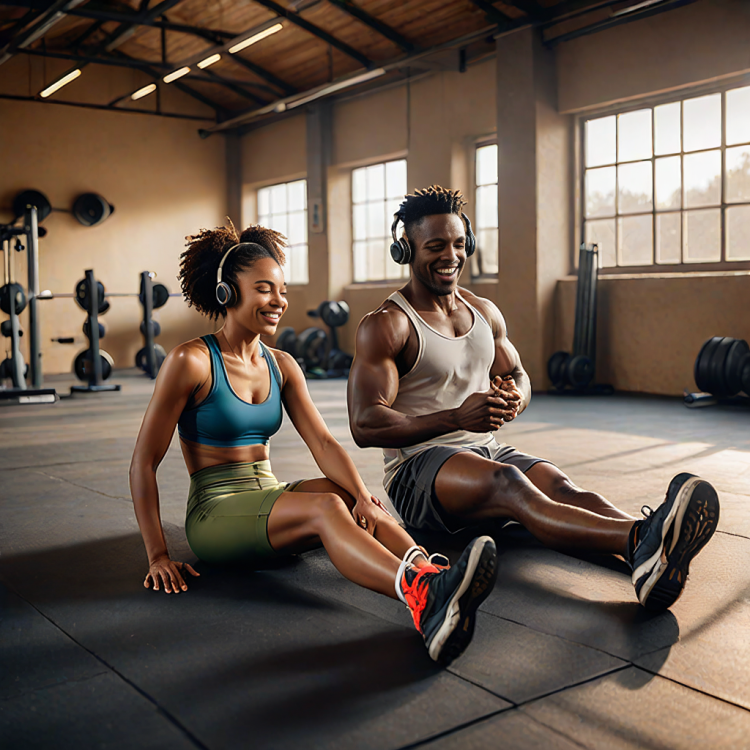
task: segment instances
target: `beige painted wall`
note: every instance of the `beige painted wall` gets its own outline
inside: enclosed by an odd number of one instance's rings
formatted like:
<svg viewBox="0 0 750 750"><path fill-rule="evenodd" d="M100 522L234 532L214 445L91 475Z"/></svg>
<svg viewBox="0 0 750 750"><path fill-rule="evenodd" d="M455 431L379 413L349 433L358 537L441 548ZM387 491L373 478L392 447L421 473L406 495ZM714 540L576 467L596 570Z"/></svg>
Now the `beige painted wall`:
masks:
<svg viewBox="0 0 750 750"><path fill-rule="evenodd" d="M685 389L694 391L693 366L701 345L712 336L728 336L750 340L750 317L747 312L750 295L750 272L730 273L699 273L658 277L637 275L615 278L606 276L600 281L597 323L597 365L596 382L609 383L619 390L679 396ZM575 277L567 277L559 281L556 300L555 348L570 351L572 347L576 281Z"/></svg>
<svg viewBox="0 0 750 750"><path fill-rule="evenodd" d="M40 241L40 287L60 293L71 293L86 268L93 268L109 292L138 292L139 271L150 270L174 292L179 291L176 275L185 236L204 226L214 226L223 220L226 204L224 145L222 137L203 141L196 135L199 122L31 103L0 100L0 120L4 123L0 157L3 168L0 190L0 221L11 221L10 204L21 189L34 188L46 193L54 208L68 209L81 192L98 192L116 207L113 215L98 227L85 228L69 213L53 212L44 223L49 234ZM48 374L69 371L75 352L85 347L81 328L85 315L72 300L60 298L40 303L43 371ZM102 345L114 358L116 367L133 367L135 352L143 345L139 329L141 310L136 298L112 298L110 311L101 319L108 331ZM89 67L65 95L100 102L143 85L141 74ZM154 314L163 327L160 342L166 349L212 328L177 297ZM21 86L18 76L27 69L28 60L19 58L0 68L0 92L9 93ZM204 113L206 108L169 91L170 107ZM25 282L25 256L14 253L18 275ZM50 342L51 337L76 336L75 347ZM39 71L33 69L31 90L42 83Z"/></svg>
<svg viewBox="0 0 750 750"><path fill-rule="evenodd" d="M556 49L559 74L559 107L561 112L577 112L712 81L750 71L750 4L745 0L702 0L647 18L563 43Z"/></svg>

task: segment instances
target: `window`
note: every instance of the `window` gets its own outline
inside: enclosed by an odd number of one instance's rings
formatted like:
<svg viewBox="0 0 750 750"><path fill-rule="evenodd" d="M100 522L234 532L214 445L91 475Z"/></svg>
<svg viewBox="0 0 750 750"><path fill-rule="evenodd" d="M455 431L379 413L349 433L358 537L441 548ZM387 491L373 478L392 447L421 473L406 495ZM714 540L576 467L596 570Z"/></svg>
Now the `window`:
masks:
<svg viewBox="0 0 750 750"><path fill-rule="evenodd" d="M286 255L285 279L288 284L308 284L308 251L306 179L269 186L259 189L257 194L258 206L258 223L282 233L289 240Z"/></svg>
<svg viewBox="0 0 750 750"><path fill-rule="evenodd" d="M497 144L477 146L475 160L475 180L476 184L475 201L475 223L474 230L477 241L477 249L472 259L472 276L493 275L498 274L498 149Z"/></svg>
<svg viewBox="0 0 750 750"><path fill-rule="evenodd" d="M390 257L390 246L392 242L391 229L393 217L406 193L406 159L401 159L352 170L352 194L353 214L352 218L353 254L353 278L355 282L374 281L408 278L409 274L408 266L397 265Z"/></svg>
<svg viewBox="0 0 750 750"><path fill-rule="evenodd" d="M585 241L599 244L602 267L719 263L750 260L750 86L585 121L584 140L583 207Z"/></svg>

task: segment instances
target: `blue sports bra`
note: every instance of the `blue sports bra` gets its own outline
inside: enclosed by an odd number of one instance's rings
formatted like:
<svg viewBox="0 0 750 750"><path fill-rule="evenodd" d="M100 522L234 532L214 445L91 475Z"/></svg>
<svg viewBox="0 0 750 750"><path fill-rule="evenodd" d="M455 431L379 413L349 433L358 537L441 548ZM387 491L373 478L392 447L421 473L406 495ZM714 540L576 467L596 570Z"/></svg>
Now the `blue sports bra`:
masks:
<svg viewBox="0 0 750 750"><path fill-rule="evenodd" d="M201 337L209 349L211 364L212 384L208 396L196 406L185 409L178 420L179 436L186 440L205 445L224 447L234 447L261 444L268 445L269 438L279 430L282 420L281 391L281 375L273 357L265 346L259 342L260 352L266 360L270 375L270 388L268 398L260 403L252 404L240 399L231 387L218 341L214 334Z"/></svg>

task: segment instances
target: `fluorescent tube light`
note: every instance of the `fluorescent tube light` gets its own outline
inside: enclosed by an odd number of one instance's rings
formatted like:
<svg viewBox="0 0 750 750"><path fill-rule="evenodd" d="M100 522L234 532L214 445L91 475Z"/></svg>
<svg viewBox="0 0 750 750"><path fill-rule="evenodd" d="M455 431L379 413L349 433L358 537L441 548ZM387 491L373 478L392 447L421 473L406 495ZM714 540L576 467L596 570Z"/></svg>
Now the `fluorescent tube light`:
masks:
<svg viewBox="0 0 750 750"><path fill-rule="evenodd" d="M234 54L267 37L280 31L283 27L282 23L278 23L264 30L253 35L229 48L228 51L230 54Z"/></svg>
<svg viewBox="0 0 750 750"><path fill-rule="evenodd" d="M378 77L386 73L385 68L378 68L359 75L331 84L297 100L286 103L286 108L289 109L297 107L319 98L343 89L351 87Z"/></svg>
<svg viewBox="0 0 750 750"><path fill-rule="evenodd" d="M157 88L155 83L151 83L134 92L131 96L131 100L135 101L140 99L154 92Z"/></svg>
<svg viewBox="0 0 750 750"><path fill-rule="evenodd" d="M46 98L67 84L71 82L80 76L82 71L79 69L75 69L59 79L40 92L41 98Z"/></svg>
<svg viewBox="0 0 750 750"><path fill-rule="evenodd" d="M212 55L205 59L197 63L197 68L204 69L217 62L221 59L221 55L217 53Z"/></svg>
<svg viewBox="0 0 750 750"><path fill-rule="evenodd" d="M186 75L190 72L190 67L186 66L169 73L162 79L166 83L170 83Z"/></svg>

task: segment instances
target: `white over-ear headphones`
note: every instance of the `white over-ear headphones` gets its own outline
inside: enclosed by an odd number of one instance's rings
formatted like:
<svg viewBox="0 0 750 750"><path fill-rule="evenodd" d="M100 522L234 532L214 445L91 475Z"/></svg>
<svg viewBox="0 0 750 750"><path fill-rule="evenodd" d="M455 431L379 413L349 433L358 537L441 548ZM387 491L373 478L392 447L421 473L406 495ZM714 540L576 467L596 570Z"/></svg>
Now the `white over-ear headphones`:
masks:
<svg viewBox="0 0 750 750"><path fill-rule="evenodd" d="M231 252L235 249L246 243L238 243L228 249L222 258L217 271L216 298L219 304L225 307L231 307L236 304L238 297L237 293L231 284L222 281L222 272L225 261Z"/></svg>

